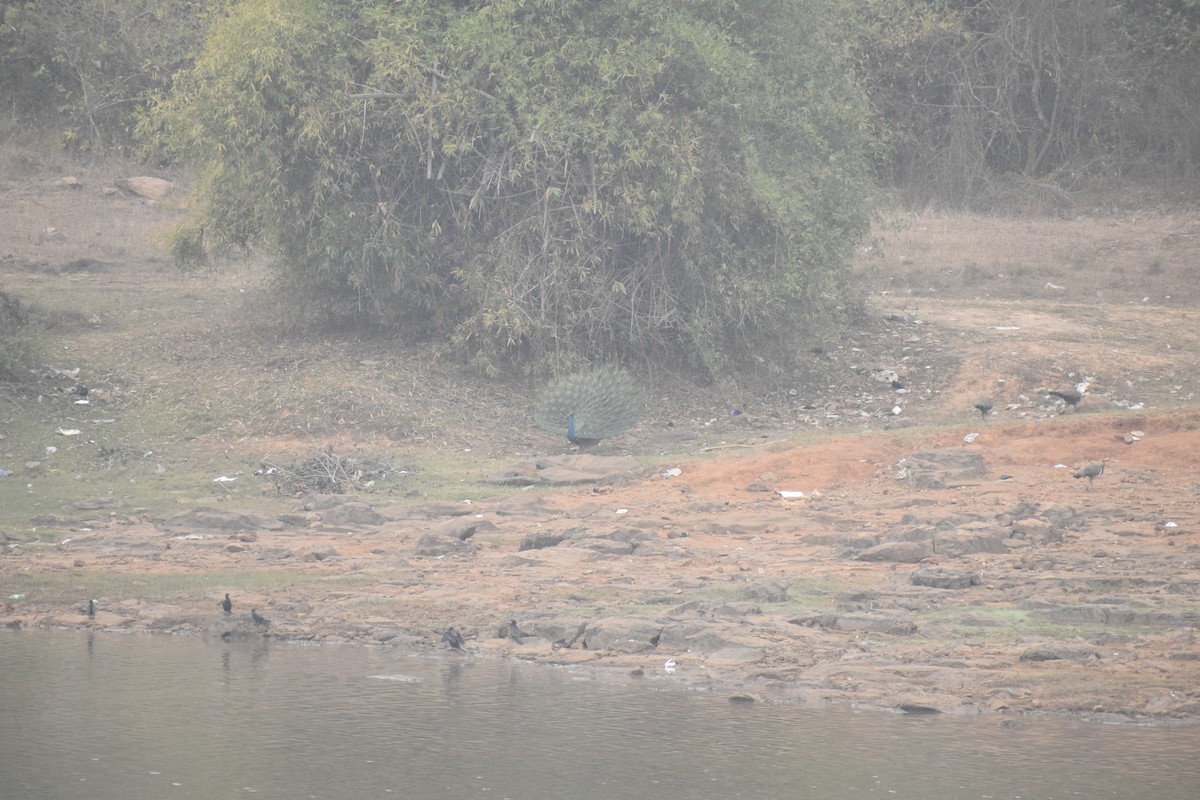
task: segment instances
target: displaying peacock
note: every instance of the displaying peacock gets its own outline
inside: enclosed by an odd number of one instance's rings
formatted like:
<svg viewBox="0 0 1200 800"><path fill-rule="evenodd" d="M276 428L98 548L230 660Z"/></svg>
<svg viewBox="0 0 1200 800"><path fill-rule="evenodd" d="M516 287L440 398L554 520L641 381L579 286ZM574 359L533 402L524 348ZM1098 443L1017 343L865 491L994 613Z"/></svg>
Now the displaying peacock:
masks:
<svg viewBox="0 0 1200 800"><path fill-rule="evenodd" d="M619 435L636 425L639 420L643 404L642 393L631 375L625 370L612 367L603 367L568 376L549 385L538 398L534 411L535 425L549 432L566 435L568 441L582 447L594 445L603 439Z"/></svg>

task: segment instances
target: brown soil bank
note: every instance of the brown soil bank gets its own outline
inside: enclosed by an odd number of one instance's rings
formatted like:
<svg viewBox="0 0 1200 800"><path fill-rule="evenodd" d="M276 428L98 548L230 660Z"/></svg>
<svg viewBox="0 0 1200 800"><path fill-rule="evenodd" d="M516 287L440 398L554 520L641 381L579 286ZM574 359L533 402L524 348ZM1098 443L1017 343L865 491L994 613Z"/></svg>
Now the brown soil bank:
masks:
<svg viewBox="0 0 1200 800"><path fill-rule="evenodd" d="M1200 579L1200 413L1147 416L1094 416L986 426L970 446L961 443L967 428L920 434L841 436L810 445L780 446L688 466L677 476L636 477L637 463L616 457L566 456L512 469L504 477L553 473L568 481L609 472L607 488L533 489L493 502L373 506L347 497L313 497L278 516L194 508L150 523L107 508L40 522L74 529L54 548L9 543L4 569L79 576L98 571L123 575L134 596L139 577L194 571L242 576L273 572L266 586L235 591L232 616L218 610L219 590L191 605L102 596L94 623L82 610L27 603L17 611L27 624L158 630L441 647L440 632L452 624L466 635L466 650L555 664L596 663L688 685L790 700L842 701L910 710L1030 712L1036 710L1165 719L1194 718L1200 711L1200 648L1196 641ZM1079 454L1106 461L1106 471L1090 486L1048 453L1075 465ZM272 622L268 629L249 619L252 605Z"/></svg>

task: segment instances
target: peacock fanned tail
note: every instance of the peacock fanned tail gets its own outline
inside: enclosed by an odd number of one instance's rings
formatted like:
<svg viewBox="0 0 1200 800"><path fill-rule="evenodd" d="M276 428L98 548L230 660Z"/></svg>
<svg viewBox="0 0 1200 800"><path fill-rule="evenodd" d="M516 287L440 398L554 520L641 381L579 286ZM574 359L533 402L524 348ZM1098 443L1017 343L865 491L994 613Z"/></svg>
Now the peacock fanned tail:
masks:
<svg viewBox="0 0 1200 800"><path fill-rule="evenodd" d="M562 378L549 385L538 398L534 411L535 425L549 432L566 436L572 418L574 423L572 441L594 441L618 435L634 427L640 419L643 403L641 391L631 375L623 369L612 367L603 367Z"/></svg>

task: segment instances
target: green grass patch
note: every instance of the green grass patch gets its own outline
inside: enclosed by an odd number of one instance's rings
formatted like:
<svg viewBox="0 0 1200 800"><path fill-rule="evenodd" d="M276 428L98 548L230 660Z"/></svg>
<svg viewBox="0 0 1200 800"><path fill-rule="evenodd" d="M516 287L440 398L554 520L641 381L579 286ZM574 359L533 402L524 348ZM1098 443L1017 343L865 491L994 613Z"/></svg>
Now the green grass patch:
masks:
<svg viewBox="0 0 1200 800"><path fill-rule="evenodd" d="M1065 640L1079 637L1086 638L1105 633L1121 633L1136 634L1145 631L1145 626L1137 624L1120 624L1093 622L1061 623L1044 619L1026 610L1005 606L991 606L973 605L944 608L917 616L917 622L924 624L936 623L948 626L957 635L979 638L989 641L1012 641L1021 636L1034 636L1057 640Z"/></svg>

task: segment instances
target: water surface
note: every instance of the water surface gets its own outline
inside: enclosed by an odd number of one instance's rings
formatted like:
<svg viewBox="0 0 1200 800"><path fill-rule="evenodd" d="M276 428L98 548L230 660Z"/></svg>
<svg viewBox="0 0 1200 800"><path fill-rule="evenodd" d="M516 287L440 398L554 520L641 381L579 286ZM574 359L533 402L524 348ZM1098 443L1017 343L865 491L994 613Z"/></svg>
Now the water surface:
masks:
<svg viewBox="0 0 1200 800"><path fill-rule="evenodd" d="M1056 719L1026 719L1009 728L1003 717L905 716L831 708L733 703L706 693L659 690L646 681L597 680L584 669L556 669L450 655L431 657L353 646L306 646L264 642L212 642L174 637L29 631L0 633L0 798L139 800L143 798L457 798L676 800L680 798L797 798L842 800L871 797L943 799L1154 798L1158 800L1200 799L1200 728L1105 725Z"/></svg>

